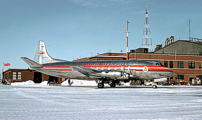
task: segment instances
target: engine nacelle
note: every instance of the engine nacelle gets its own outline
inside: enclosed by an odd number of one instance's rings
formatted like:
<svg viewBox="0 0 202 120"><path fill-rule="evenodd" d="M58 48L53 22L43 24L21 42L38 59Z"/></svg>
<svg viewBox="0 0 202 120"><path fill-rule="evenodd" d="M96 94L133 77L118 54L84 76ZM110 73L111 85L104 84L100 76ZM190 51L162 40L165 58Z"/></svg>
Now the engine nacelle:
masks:
<svg viewBox="0 0 202 120"><path fill-rule="evenodd" d="M154 79L154 82L163 82L167 81L167 78L162 78L158 79Z"/></svg>
<svg viewBox="0 0 202 120"><path fill-rule="evenodd" d="M122 76L122 72L117 72L113 71L111 72L107 72L95 73L95 76L108 77L121 77Z"/></svg>
<svg viewBox="0 0 202 120"><path fill-rule="evenodd" d="M118 71L111 71L107 72L95 73L91 74L91 76L104 77L114 79L128 79L128 74Z"/></svg>

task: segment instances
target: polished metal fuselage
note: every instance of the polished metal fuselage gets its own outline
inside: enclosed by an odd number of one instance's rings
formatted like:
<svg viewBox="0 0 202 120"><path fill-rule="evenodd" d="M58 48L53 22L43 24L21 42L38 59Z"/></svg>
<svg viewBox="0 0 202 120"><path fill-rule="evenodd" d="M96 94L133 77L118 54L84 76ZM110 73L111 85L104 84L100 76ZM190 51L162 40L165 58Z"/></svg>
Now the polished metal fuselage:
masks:
<svg viewBox="0 0 202 120"><path fill-rule="evenodd" d="M74 79L90 80L101 79L106 79L104 78L119 80L151 80L155 79L172 77L174 73L173 72L172 70L166 67L162 66L161 62L157 60L110 60L112 61L107 60L105 61L85 61L65 62L60 62L43 64L43 68L32 68L42 73L49 75L63 78ZM76 66L80 66L84 67L98 71L100 71L99 73L95 73L81 72L74 69L72 68Z"/></svg>

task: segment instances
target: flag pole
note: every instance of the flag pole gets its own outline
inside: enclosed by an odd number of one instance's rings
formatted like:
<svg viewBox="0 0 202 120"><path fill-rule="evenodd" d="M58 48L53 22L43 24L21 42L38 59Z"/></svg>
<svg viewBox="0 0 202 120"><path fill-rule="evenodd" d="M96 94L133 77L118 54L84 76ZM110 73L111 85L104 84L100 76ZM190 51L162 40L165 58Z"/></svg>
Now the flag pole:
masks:
<svg viewBox="0 0 202 120"><path fill-rule="evenodd" d="M3 76L4 66L4 62L3 65L2 74L2 78L3 80Z"/></svg>

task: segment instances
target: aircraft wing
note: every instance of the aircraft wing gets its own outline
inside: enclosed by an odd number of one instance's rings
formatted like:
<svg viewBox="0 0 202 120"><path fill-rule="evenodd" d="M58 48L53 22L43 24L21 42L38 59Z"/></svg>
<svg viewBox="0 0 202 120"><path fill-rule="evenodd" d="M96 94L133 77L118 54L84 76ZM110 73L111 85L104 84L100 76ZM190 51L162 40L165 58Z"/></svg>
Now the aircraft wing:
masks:
<svg viewBox="0 0 202 120"><path fill-rule="evenodd" d="M95 70L93 69L80 66L74 66L70 67L85 75L88 76L93 73L99 73L102 71Z"/></svg>

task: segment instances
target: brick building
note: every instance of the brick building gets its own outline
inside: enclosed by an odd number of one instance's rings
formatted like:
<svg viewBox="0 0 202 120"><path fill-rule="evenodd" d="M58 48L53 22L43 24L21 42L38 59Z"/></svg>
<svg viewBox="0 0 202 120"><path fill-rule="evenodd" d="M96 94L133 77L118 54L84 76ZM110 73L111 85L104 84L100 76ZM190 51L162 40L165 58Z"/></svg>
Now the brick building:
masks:
<svg viewBox="0 0 202 120"><path fill-rule="evenodd" d="M62 78L60 78L52 76L47 75L36 71L31 69L24 69L16 68L18 69L14 68L10 68L6 70L3 73L3 79L8 81L9 83L18 82L24 82L29 80L33 80L36 83L41 83L43 81L49 81L51 83L60 83L62 82Z"/></svg>
<svg viewBox="0 0 202 120"><path fill-rule="evenodd" d="M194 41L180 40L174 42L174 38L172 35L171 38L167 38L166 40L166 44L163 48L162 45L157 45L156 51L149 54L147 48L140 48L135 50L131 50L129 54L129 59L140 59L138 60L145 59L156 60L160 60L164 66L171 68L175 74L174 75L174 76L167 81L176 84L180 84L178 83L185 84L190 83L191 85L191 80L194 78L202 76L202 42L198 41ZM82 61L101 60L125 60L126 58L126 54L116 53L106 53L102 54L77 60L75 61Z"/></svg>

